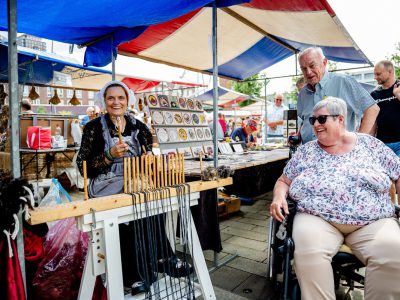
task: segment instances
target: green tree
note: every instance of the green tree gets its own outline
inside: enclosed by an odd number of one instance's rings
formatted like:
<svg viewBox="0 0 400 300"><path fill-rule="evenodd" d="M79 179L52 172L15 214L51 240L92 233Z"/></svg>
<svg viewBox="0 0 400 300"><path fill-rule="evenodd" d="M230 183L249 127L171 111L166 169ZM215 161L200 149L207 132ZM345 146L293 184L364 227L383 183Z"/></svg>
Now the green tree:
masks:
<svg viewBox="0 0 400 300"><path fill-rule="evenodd" d="M242 81L234 81L233 84L233 89L238 92L252 96L261 97L261 92L264 86L264 81L258 79L262 79L266 77L262 77L258 74L256 74Z"/></svg>
<svg viewBox="0 0 400 300"><path fill-rule="evenodd" d="M396 46L396 52L392 54L391 55L391 56L387 58L392 62L395 68L395 74L396 78L400 78L400 41Z"/></svg>

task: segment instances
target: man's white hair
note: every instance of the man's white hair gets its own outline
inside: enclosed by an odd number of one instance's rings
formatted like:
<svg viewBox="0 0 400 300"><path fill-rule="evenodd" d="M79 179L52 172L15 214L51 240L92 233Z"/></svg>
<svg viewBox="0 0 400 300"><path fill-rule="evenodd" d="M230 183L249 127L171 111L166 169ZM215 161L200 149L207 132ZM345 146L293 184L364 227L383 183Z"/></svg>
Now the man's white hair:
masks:
<svg viewBox="0 0 400 300"><path fill-rule="evenodd" d="M303 55L310 53L308 52L314 52L318 53L321 58L321 61L324 61L325 57L325 56L322 49L319 47L310 47L300 51L300 52L298 56L299 61Z"/></svg>

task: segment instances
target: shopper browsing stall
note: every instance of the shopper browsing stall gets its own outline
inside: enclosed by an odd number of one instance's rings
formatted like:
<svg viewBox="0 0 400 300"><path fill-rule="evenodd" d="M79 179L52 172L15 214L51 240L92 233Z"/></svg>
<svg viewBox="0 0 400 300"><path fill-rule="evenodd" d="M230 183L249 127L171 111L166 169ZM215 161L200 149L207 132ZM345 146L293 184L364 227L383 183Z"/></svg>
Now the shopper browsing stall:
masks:
<svg viewBox="0 0 400 300"><path fill-rule="evenodd" d="M238 128L234 129L231 135L231 139L234 141L241 141L245 143L246 147L250 147L254 145L256 143L255 142L252 135L253 132L257 131L257 122L254 120L250 119L245 122L241 128Z"/></svg>

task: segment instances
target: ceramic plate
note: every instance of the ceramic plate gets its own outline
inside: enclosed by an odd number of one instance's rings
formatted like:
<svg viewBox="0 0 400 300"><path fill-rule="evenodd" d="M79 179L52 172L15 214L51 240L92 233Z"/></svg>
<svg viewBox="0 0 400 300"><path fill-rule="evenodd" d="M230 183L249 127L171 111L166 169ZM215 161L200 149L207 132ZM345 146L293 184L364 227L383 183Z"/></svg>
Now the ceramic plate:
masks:
<svg viewBox="0 0 400 300"><path fill-rule="evenodd" d="M179 104L182 109L185 109L187 107L186 103L186 99L181 97L179 97L178 100Z"/></svg>
<svg viewBox="0 0 400 300"><path fill-rule="evenodd" d="M168 97L165 95L158 95L158 100L160 104L160 107L169 107Z"/></svg>
<svg viewBox="0 0 400 300"><path fill-rule="evenodd" d="M165 110L164 115L165 124L170 125L172 125L174 121L174 118L172 113L168 111L166 111Z"/></svg>
<svg viewBox="0 0 400 300"><path fill-rule="evenodd" d="M170 97L170 107L173 108L179 108L178 102L176 98L177 97L172 96L174 97Z"/></svg>
<svg viewBox="0 0 400 300"><path fill-rule="evenodd" d="M188 99L187 101L187 105L189 109L193 110L195 107L194 103L192 99Z"/></svg>
<svg viewBox="0 0 400 300"><path fill-rule="evenodd" d="M169 142L167 141L169 140L167 131L163 128L159 128L157 129L157 133L158 141L161 143Z"/></svg>
<svg viewBox="0 0 400 300"><path fill-rule="evenodd" d="M200 124L199 116L196 114L194 113L192 114L193 124L198 125Z"/></svg>
<svg viewBox="0 0 400 300"><path fill-rule="evenodd" d="M158 102L157 98L153 95L149 95L148 97L148 101L152 107L156 107L158 106Z"/></svg>
<svg viewBox="0 0 400 300"><path fill-rule="evenodd" d="M189 140L196 140L196 137L195 132L193 128L190 128L187 130L188 134Z"/></svg>
<svg viewBox="0 0 400 300"><path fill-rule="evenodd" d="M204 138L204 133L202 128L197 128L196 130L196 134L198 139L201 140Z"/></svg>
<svg viewBox="0 0 400 300"><path fill-rule="evenodd" d="M167 130L170 143L171 142L177 142L179 138L177 129L175 128L171 128L167 129Z"/></svg>
<svg viewBox="0 0 400 300"><path fill-rule="evenodd" d="M164 123L164 118L161 112L159 111L153 111L152 116L152 117L154 124L159 125Z"/></svg>
<svg viewBox="0 0 400 300"><path fill-rule="evenodd" d="M204 114L199 114L200 125L201 124L206 124L206 119Z"/></svg>
<svg viewBox="0 0 400 300"><path fill-rule="evenodd" d="M181 113L174 113L174 119L176 124L182 124L183 121Z"/></svg>
<svg viewBox="0 0 400 300"><path fill-rule="evenodd" d="M195 100L195 105L196 109L200 110L204 110L203 109L201 102L199 100Z"/></svg>
<svg viewBox="0 0 400 300"><path fill-rule="evenodd" d="M211 139L212 135L211 136L211 132L209 128L205 128L204 131L205 140L206 139Z"/></svg>
<svg viewBox="0 0 400 300"><path fill-rule="evenodd" d="M192 119L190 113L183 113L182 115L184 123L187 125L191 125Z"/></svg>
<svg viewBox="0 0 400 300"><path fill-rule="evenodd" d="M180 140L183 141L187 141L188 137L188 135L185 129L184 128L180 128L178 132Z"/></svg>

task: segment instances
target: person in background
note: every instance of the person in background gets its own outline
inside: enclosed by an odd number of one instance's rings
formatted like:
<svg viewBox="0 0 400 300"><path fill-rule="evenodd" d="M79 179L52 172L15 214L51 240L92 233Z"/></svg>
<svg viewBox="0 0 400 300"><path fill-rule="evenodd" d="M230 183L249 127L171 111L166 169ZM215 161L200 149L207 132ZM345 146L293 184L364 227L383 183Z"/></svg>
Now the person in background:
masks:
<svg viewBox="0 0 400 300"><path fill-rule="evenodd" d="M274 101L274 105L267 110L267 118L266 122L268 126L267 137L283 137L283 129L284 119L283 121L284 110L285 110L289 109L284 105L282 104L283 100L283 95L278 93L275 97Z"/></svg>
<svg viewBox="0 0 400 300"><path fill-rule="evenodd" d="M223 140L224 138L224 134L223 129L219 121L218 123L217 121L216 126L216 135L218 140ZM214 133L214 127L213 129L214 123L212 119L210 119L208 125L209 127L211 132Z"/></svg>
<svg viewBox="0 0 400 300"><path fill-rule="evenodd" d="M294 257L294 266L301 290L301 299L317 299L336 300L334 277L331 264L333 257L344 243L351 249L353 253L366 267L364 297L369 300L392 299L400 299L400 260L398 251L400 247L400 226L395 214L395 208L389 196L391 181L395 181L397 190L400 190L400 158L379 140L367 134L357 133L346 130L347 105L343 99L329 97L324 100L317 102L308 121L312 127L317 139L300 146L289 161L275 185L273 193L273 201L270 207L271 216L281 222L289 212L287 201L288 196L297 203L297 210L293 221Z"/></svg>
<svg viewBox="0 0 400 300"><path fill-rule="evenodd" d="M358 129L358 132L372 134L375 130L375 124L376 118L379 112L379 107L365 89L352 77L345 75L326 71L327 60L324 55L321 48L317 47L312 47L304 50L299 54L299 59L300 67L307 85L303 87L299 94L297 106L298 116L302 119L303 123L300 130L301 139L303 143L309 142L317 137L313 133L312 127L307 120L312 114L312 110L315 104L320 101L329 96L341 98L345 100L348 106L347 113L347 130L354 131L357 129L356 117L359 121L362 117L361 123Z"/></svg>
<svg viewBox="0 0 400 300"><path fill-rule="evenodd" d="M400 115L400 81L396 80L395 77L394 66L389 60L384 60L376 63L374 70L375 79L380 86L375 89L371 94L371 95L375 100L380 109L377 119L377 130L376 137L386 144L390 148L395 152L397 156L400 156L400 121L399 123Z"/></svg>
<svg viewBox="0 0 400 300"><path fill-rule="evenodd" d="M300 93L301 89L305 86L306 83L304 78L302 75L299 79L298 77L298 81L297 79L295 86L296 84L297 93Z"/></svg>
<svg viewBox="0 0 400 300"><path fill-rule="evenodd" d="M34 112L32 110L32 106L29 100L28 100L25 99L21 101L20 105L21 109L21 113L24 114L33 114Z"/></svg>
<svg viewBox="0 0 400 300"><path fill-rule="evenodd" d="M90 106L89 106L86 111L86 115L81 121L81 126L85 126L89 121L93 119L93 118L95 111L94 107Z"/></svg>
<svg viewBox="0 0 400 300"><path fill-rule="evenodd" d="M225 118L225 115L221 113L218 113L218 121L221 126L224 136L226 136L227 132L227 126Z"/></svg>
<svg viewBox="0 0 400 300"><path fill-rule="evenodd" d="M94 108L94 113L91 119L93 119L99 117L101 113L101 110L99 106L95 105Z"/></svg>
<svg viewBox="0 0 400 300"><path fill-rule="evenodd" d="M235 142L239 141L244 142L246 147L252 147L255 143L255 142L252 135L253 132L257 131L257 122L254 120L250 119L245 122L244 126L237 128L234 129L231 135L231 139Z"/></svg>

